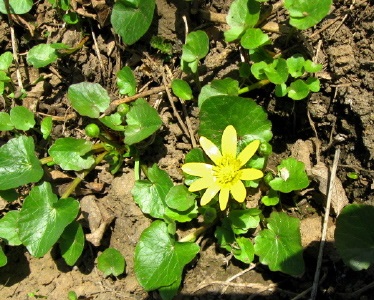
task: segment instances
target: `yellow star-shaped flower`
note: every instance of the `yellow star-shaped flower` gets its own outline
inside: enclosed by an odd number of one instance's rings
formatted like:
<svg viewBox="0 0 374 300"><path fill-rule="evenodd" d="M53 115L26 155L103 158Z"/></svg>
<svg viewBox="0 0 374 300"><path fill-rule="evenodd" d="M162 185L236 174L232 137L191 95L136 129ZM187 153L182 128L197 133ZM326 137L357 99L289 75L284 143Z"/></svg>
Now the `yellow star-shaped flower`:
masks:
<svg viewBox="0 0 374 300"><path fill-rule="evenodd" d="M263 177L263 172L257 169L251 168L240 169L245 165L258 149L260 141L256 140L248 144L237 156L237 134L235 129L232 125L228 125L223 133L221 143L222 154L217 146L213 144L210 140L204 137L200 137L200 145L215 165L203 163L187 163L182 166L183 171L188 174L201 177L192 183L188 190L192 192L206 189L201 199L201 205L207 205L219 191L219 197L220 209L225 210L228 202L230 193L235 200L241 203L245 200L246 194L246 190L242 180L254 180Z"/></svg>

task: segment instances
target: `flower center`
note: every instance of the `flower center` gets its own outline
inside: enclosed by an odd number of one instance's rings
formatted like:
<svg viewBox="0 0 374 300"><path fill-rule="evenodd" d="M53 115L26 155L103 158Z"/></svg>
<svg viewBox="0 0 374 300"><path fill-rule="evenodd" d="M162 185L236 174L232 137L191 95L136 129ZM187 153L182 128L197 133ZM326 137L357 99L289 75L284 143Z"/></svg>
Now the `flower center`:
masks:
<svg viewBox="0 0 374 300"><path fill-rule="evenodd" d="M231 185L235 183L236 181L240 179L240 161L234 157L230 155L226 155L221 158L221 159L219 163L214 167L213 166L214 175L217 179L218 183L221 185Z"/></svg>

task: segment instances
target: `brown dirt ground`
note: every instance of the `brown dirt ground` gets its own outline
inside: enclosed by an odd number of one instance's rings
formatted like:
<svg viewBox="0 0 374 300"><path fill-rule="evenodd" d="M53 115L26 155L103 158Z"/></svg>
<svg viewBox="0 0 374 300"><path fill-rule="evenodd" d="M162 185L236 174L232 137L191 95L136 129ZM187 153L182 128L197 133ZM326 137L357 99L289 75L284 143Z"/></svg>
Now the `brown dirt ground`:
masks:
<svg viewBox="0 0 374 300"><path fill-rule="evenodd" d="M290 49L296 43L299 51L323 64L324 70L318 75L322 83L321 91L312 95L309 100L296 102L285 99L275 99L266 89L249 95L266 108L273 125L275 152L271 161L274 167L283 157L288 157L297 141L320 141L320 162L330 166L333 159L335 146L339 144L342 151L338 175L344 188L342 192L351 201L374 204L374 125L374 84L373 3L365 0L350 1L338 0L334 4L328 17L316 27L301 34L291 34L282 38L274 34L276 48ZM67 103L66 94L68 85L82 81L99 82L110 92L113 99L118 99L114 74L126 64L135 70L139 88L149 89L162 85L162 66L167 64L174 76L178 76L178 54L165 64L160 54L148 46L150 36L157 34L173 42L175 50L179 54L186 30L181 16L187 16L190 31L199 28L206 30L211 40L211 49L203 64L202 73L204 82L229 75L236 77L235 69L241 57L237 47L225 44L221 37L226 25L207 21L197 14L190 14L189 2L173 0L156 0L157 10L151 29L134 47L124 48L108 24L107 11L81 4L86 1L73 1L82 17L81 25L63 27L60 17L47 1L38 1L34 10L15 23L14 28L21 55L39 42L63 42L70 45L77 45L86 33L89 37L84 47L72 55L64 57L50 66L39 70L28 68L23 55L21 61L22 77L31 83L42 74L46 79L40 83L29 86L24 105L36 112L62 117L53 133L54 138L66 136L83 137L81 129L87 120L75 115ZM75 268L67 267L56 248L41 259L32 258L23 247L6 248L9 263L0 270L1 299L29 299L28 293L51 299L67 299L67 292L73 289L81 299L158 299L157 292L146 293L138 284L133 272L133 250L142 231L152 221L144 216L133 200L130 191L134 181L131 159L125 164L121 174L114 177L101 168L91 178L94 185L87 180L76 193L79 199L92 195L98 206L90 210L98 227L103 212L115 217L98 248L88 243ZM231 261L227 254L216 248L210 232L200 240L203 251L186 269L182 288L177 299L292 299L312 285L321 229L322 204L316 200L322 198L316 186L310 192L283 199L283 209L302 219L302 235L305 248L306 274L301 278L295 278L271 271L260 265L253 270L244 273L235 280L236 286L230 286L219 283L244 270L247 266ZM157 105L164 124L150 148L144 154L145 161L150 164L156 162L177 182L183 180L179 169L185 154L190 148L190 142L179 127L166 96L162 94L150 96L150 103ZM374 280L373 267L366 271L354 272L345 267L337 255L333 245L334 220L332 216L329 230L322 272L324 279L320 287L319 299L345 299ZM96 266L97 254L109 246L115 247L125 256L127 263L126 275L117 278L104 278ZM5 16L0 16L1 26L0 48L2 52L11 50L10 30ZM199 7L217 13L227 13L230 1L200 1ZM374 299L374 289L353 297L357 299ZM192 120L196 120L197 110L194 104L189 104L187 108ZM58 176L58 189L62 190L71 179ZM359 180L352 180L346 177L348 171L359 172ZM271 20L281 22L284 18L284 11L279 11ZM309 153L312 167L317 161L315 149ZM300 204L296 209L293 204L295 200ZM97 42L97 49L93 42L93 34ZM99 19L100 23L93 19L92 15ZM3 213L9 208L3 206Z"/></svg>

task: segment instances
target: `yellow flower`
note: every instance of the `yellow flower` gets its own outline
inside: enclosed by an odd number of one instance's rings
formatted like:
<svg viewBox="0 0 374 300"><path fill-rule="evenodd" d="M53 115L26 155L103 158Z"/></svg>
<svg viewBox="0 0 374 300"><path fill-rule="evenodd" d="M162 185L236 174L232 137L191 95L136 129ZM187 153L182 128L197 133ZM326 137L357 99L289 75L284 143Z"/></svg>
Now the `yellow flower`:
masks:
<svg viewBox="0 0 374 300"><path fill-rule="evenodd" d="M207 205L219 191L219 201L221 210L226 209L230 193L235 200L241 203L245 200L246 194L246 190L242 180L254 180L263 177L263 172L257 169L251 168L240 169L245 165L258 149L260 141L256 140L248 144L237 156L237 136L235 128L230 124L224 131L222 136L221 147L222 152L208 139L204 137L200 137L200 145L215 165L203 163L187 163L182 166L182 170L188 174L201 177L192 183L188 190L192 192L206 189L201 199L201 205Z"/></svg>

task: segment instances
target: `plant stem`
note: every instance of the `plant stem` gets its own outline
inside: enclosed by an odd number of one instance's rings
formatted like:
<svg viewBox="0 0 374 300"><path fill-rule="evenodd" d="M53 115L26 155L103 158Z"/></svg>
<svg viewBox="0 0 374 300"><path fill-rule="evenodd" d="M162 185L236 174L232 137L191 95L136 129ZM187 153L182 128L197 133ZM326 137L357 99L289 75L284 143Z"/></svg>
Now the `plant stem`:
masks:
<svg viewBox="0 0 374 300"><path fill-rule="evenodd" d="M43 165L48 163L53 162L53 158L50 156L43 158L38 161Z"/></svg>
<svg viewBox="0 0 374 300"><path fill-rule="evenodd" d="M266 85L270 83L271 82L267 79L263 79L249 86L243 87L245 88L240 89L238 93L239 95L253 90L259 88L261 88Z"/></svg>
<svg viewBox="0 0 374 300"><path fill-rule="evenodd" d="M62 198L66 198L70 196L70 195L75 189L79 184L85 177L91 171L99 164L108 153L108 151L104 151L106 152L103 152L97 156L94 163L89 169L85 170L82 172L80 177L76 177L71 183L67 189L63 194L61 197Z"/></svg>
<svg viewBox="0 0 374 300"><path fill-rule="evenodd" d="M186 236L178 240L178 242L195 242L199 235L200 235L206 231L208 229L214 224L214 222L206 225L204 225L198 228L194 231Z"/></svg>

